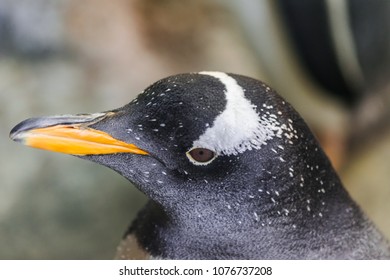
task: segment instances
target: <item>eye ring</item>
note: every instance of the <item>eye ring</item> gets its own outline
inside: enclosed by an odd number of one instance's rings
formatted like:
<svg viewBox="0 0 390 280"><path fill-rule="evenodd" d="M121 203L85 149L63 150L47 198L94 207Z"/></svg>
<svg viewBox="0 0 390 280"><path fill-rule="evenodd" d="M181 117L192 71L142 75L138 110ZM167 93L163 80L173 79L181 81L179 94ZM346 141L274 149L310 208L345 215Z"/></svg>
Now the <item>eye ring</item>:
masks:
<svg viewBox="0 0 390 280"><path fill-rule="evenodd" d="M217 154L213 151L209 149L205 148L197 147L195 147L191 149L185 154L192 164L196 165L207 165L213 161L217 156Z"/></svg>

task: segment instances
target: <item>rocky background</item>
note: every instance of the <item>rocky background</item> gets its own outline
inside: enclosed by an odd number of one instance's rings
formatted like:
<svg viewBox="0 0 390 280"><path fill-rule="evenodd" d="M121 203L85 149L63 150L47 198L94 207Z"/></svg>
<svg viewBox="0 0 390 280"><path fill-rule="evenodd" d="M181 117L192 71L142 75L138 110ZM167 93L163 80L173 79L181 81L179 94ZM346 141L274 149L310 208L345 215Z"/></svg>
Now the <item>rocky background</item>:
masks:
<svg viewBox="0 0 390 280"><path fill-rule="evenodd" d="M273 1L239 1L151 0L34 0L0 0L0 252L0 259L111 259L122 235L137 211L147 199L126 180L111 170L73 157L32 149L13 143L8 137L9 131L20 121L32 116L103 111L119 107L127 103L152 82L172 74L205 70L216 70L243 74L264 80L279 91L305 118L327 151L350 193L385 234L390 237L390 120L390 92L388 84L383 83L358 105L352 109L333 97L306 75L292 49L291 43Z"/></svg>

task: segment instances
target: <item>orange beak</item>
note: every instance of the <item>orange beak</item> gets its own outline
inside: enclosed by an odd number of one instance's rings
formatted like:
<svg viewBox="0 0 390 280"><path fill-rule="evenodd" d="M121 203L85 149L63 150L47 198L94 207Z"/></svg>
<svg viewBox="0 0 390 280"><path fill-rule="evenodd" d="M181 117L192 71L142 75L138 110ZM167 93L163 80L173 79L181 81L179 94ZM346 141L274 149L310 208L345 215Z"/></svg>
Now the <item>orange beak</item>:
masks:
<svg viewBox="0 0 390 280"><path fill-rule="evenodd" d="M62 153L82 156L83 155L96 155L122 153L130 153L142 155L148 155L148 152L144 151L133 144L127 143L114 138L105 132L88 127L88 125L93 124L102 120L115 114L112 112L107 113L88 115L62 116L35 118L26 120L14 127L10 134L11 139L29 146L36 148Z"/></svg>

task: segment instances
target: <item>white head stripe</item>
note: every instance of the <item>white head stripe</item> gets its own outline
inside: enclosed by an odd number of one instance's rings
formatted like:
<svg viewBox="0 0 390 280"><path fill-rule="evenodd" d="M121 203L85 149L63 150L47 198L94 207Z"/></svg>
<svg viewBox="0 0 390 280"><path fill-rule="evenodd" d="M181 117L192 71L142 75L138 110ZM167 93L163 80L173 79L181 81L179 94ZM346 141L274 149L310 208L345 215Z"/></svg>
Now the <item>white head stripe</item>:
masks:
<svg viewBox="0 0 390 280"><path fill-rule="evenodd" d="M194 141L193 147L201 147L210 149L214 151L218 154L225 154L227 155L240 153L253 148L258 149L269 140L276 136L280 137L282 133L282 129L276 119L269 116L260 117L257 113L254 105L245 97L244 90L235 79L222 72L200 72L199 74L212 76L220 80L226 87L225 93L227 102L225 110L221 114L216 117L212 127L207 128L203 135L200 136L198 140Z"/></svg>

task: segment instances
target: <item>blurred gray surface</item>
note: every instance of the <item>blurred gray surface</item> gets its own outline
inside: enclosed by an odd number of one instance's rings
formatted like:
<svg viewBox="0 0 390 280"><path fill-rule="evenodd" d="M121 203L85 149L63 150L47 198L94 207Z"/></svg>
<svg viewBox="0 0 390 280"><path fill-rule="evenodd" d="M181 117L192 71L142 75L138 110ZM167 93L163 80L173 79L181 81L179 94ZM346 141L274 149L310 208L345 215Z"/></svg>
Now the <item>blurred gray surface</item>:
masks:
<svg viewBox="0 0 390 280"><path fill-rule="evenodd" d="M239 73L267 81L295 106L313 128L326 132L336 139L346 131L347 111L333 100L325 98L322 91L305 78L293 58L281 47L289 45L274 29L276 24L269 10L263 11L270 19L259 26L259 33L265 37L261 52L255 51L245 37L238 20L221 1L155 1L127 0L123 1L95 0L82 1L70 0L42 0L33 2L25 0L0 0L0 150L1 154L0 177L0 259L111 259L122 235L137 211L145 201L145 197L125 179L107 168L69 156L29 148L12 142L8 137L9 130L20 121L33 116L104 111L124 105L151 83L170 74L204 70L216 70ZM390 226L388 217L390 213L390 140L389 125L384 128L370 143L350 157L341 171L341 176L351 194L378 225L380 229L390 237ZM162 16L148 22L147 12ZM188 18L189 22L182 29L174 27ZM162 36L152 37L155 26ZM269 9L268 1L264 1L261 9ZM273 61L276 66L271 71L268 64ZM184 43L177 52L174 44ZM156 48L161 41L167 44ZM285 71L277 75L274 71Z"/></svg>

